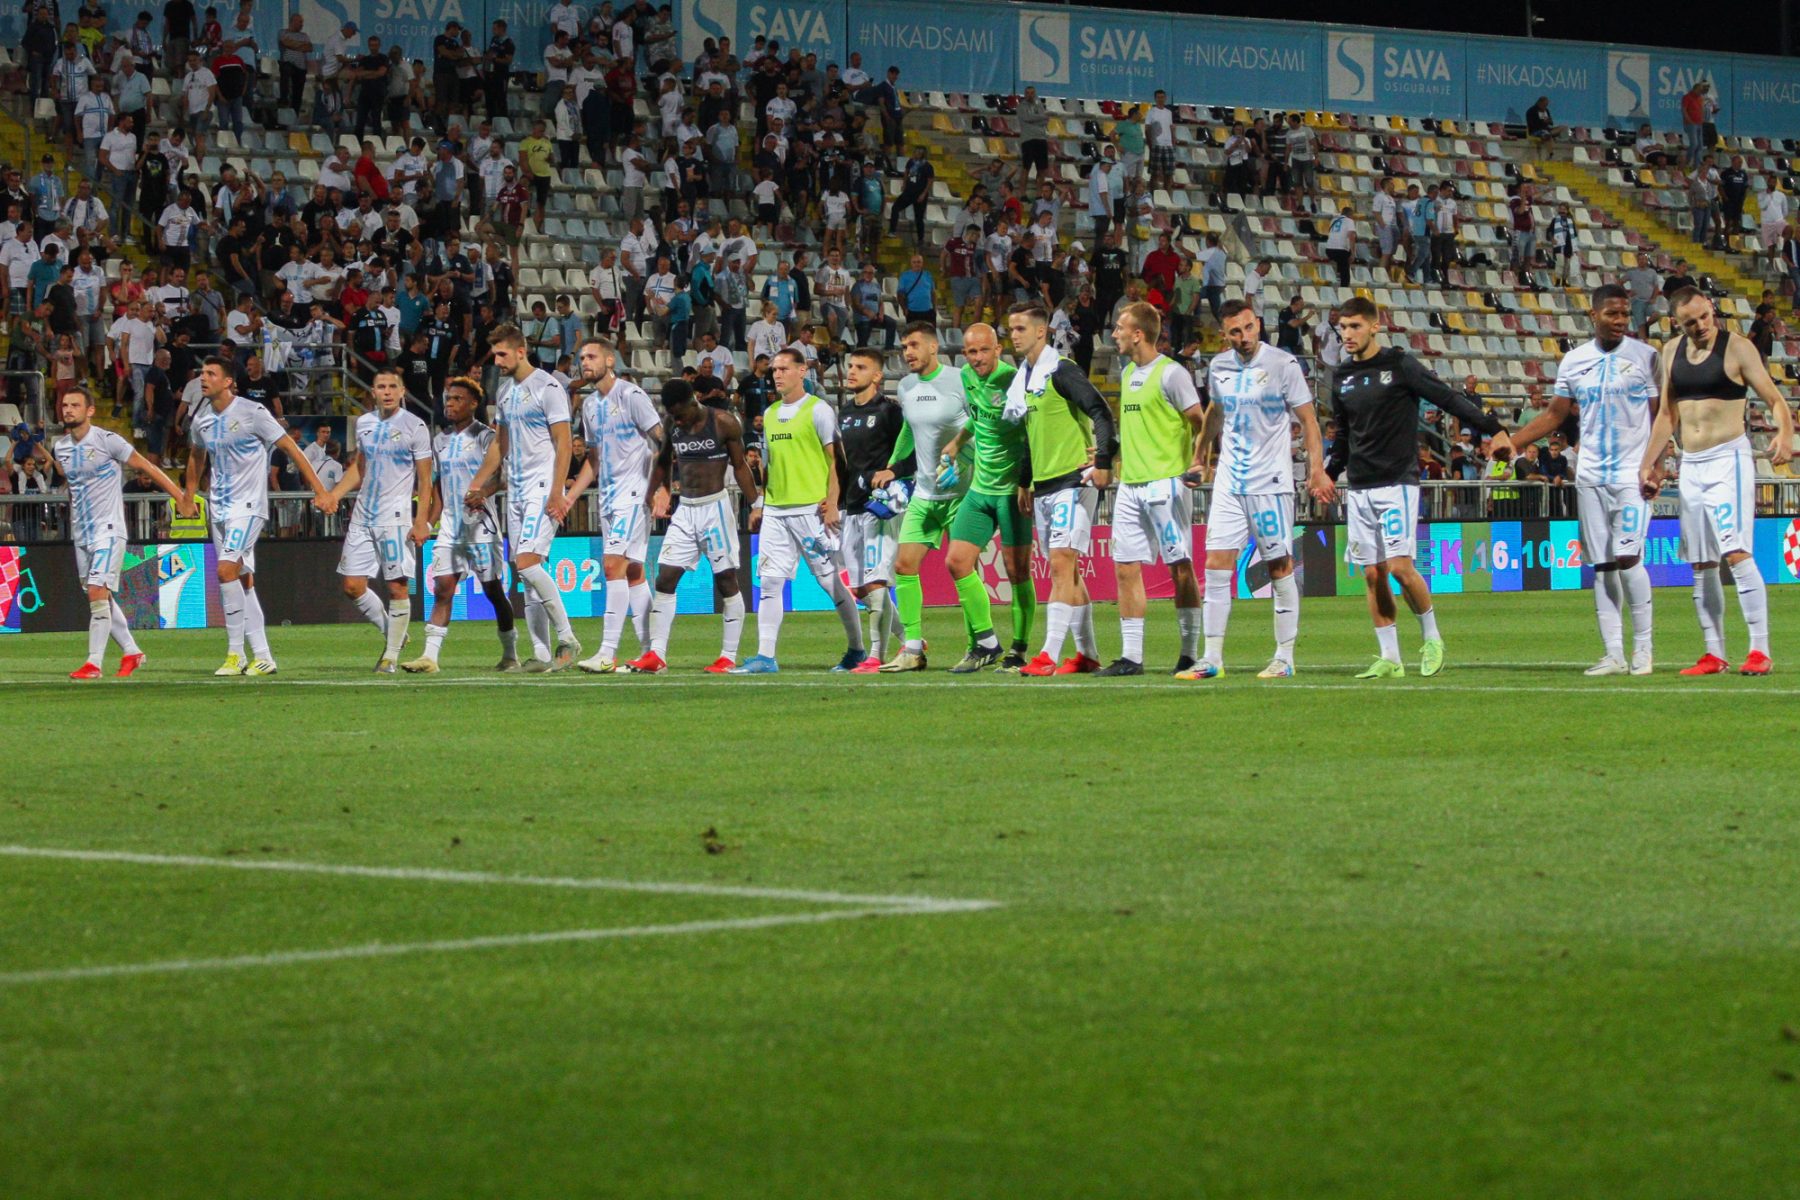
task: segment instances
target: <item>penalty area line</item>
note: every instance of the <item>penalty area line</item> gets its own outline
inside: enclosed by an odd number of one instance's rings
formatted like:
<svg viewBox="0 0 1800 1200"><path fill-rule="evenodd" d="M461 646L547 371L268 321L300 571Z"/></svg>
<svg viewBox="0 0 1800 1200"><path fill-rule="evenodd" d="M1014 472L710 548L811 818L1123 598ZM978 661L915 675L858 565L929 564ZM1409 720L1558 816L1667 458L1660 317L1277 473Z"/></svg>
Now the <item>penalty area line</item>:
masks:
<svg viewBox="0 0 1800 1200"><path fill-rule="evenodd" d="M748 918L704 920L666 924L553 931L401 943L376 943L336 948L208 958L178 959L0 973L0 987L110 978L223 971L523 947L753 930L865 918L925 915L959 910L908 905L833 909L814 912L775 914Z"/></svg>

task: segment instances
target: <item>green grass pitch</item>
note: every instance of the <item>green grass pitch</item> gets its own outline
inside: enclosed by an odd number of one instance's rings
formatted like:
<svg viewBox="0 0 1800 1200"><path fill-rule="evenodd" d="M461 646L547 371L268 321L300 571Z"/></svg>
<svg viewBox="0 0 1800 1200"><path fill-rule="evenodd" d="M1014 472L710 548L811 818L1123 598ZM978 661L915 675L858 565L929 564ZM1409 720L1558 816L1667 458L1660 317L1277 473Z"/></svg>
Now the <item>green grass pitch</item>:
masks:
<svg viewBox="0 0 1800 1200"><path fill-rule="evenodd" d="M372 677L379 639L367 626L272 629L278 679L213 681L223 633L152 634L138 679L72 685L84 635L0 639L0 699L11 741L0 804L0 1194L9 1200L680 1197L909 1200L1288 1197L1793 1197L1800 1111L1799 686L1783 670L1800 641L1800 589L1772 589L1776 676L1678 679L1700 648L1688 593L1658 592L1660 670L1651 679L1583 679L1598 650L1587 594L1445 596L1439 607L1451 665L1439 680L1416 679L1417 624L1402 613L1407 680L1355 683L1374 644L1360 600L1305 600L1297 679L1255 681L1271 645L1268 602L1238 603L1222 681L829 677L842 637L831 615L789 617L777 678L720 680L697 674L718 650L716 617L679 620L670 677L494 678L491 627L459 625L438 679ZM958 656L957 616L928 613L936 668ZM1173 614L1152 606L1149 666L1174 659ZM175 861L21 855L15 848L167 856ZM1115 611L1097 613L1106 658L1119 645Z"/></svg>

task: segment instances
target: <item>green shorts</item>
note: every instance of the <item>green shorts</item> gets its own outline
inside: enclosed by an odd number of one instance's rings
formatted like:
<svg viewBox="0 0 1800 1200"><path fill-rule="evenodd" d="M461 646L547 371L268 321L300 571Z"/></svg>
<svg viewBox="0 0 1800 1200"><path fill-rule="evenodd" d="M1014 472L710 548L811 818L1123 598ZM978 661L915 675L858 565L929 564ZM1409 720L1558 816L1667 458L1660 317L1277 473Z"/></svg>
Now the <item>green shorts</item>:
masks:
<svg viewBox="0 0 1800 1200"><path fill-rule="evenodd" d="M940 500L914 499L908 505L903 515L899 540L899 544L920 543L935 547L942 545L945 532L949 529L962 501L955 499Z"/></svg>
<svg viewBox="0 0 1800 1200"><path fill-rule="evenodd" d="M971 491L963 500L950 526L951 540L966 542L984 549L998 529L1002 545L1012 547L1031 544L1033 536L1031 517L1019 511L1014 494L990 495Z"/></svg>

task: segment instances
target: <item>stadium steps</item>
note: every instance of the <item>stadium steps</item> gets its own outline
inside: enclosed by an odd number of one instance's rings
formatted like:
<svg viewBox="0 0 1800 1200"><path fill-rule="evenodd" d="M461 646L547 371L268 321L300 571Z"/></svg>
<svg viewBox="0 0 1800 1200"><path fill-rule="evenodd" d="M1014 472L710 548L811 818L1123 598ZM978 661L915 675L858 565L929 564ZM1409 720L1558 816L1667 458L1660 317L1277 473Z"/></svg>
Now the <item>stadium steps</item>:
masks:
<svg viewBox="0 0 1800 1200"><path fill-rule="evenodd" d="M51 155L64 180L81 175L69 160L60 139L29 129L14 110L13 103L0 104L0 161L16 163L27 181L34 174L37 161L46 153ZM96 424L132 441L129 417L112 417L110 403L101 397L96 404ZM137 246L123 248L141 274L148 260ZM52 421L56 417L49 411L49 382L46 376L45 385L46 410ZM10 325L5 332L3 353L11 351ZM96 381L89 377L84 381L91 387Z"/></svg>
<svg viewBox="0 0 1800 1200"><path fill-rule="evenodd" d="M1591 206L1604 209L1624 227L1645 237L1669 255L1685 258L1720 285L1728 288L1753 308L1766 284L1764 280L1746 271L1730 256L1692 242L1691 238L1662 219L1629 190L1610 185L1598 172L1572 162L1543 161L1537 164L1540 171L1581 196Z"/></svg>

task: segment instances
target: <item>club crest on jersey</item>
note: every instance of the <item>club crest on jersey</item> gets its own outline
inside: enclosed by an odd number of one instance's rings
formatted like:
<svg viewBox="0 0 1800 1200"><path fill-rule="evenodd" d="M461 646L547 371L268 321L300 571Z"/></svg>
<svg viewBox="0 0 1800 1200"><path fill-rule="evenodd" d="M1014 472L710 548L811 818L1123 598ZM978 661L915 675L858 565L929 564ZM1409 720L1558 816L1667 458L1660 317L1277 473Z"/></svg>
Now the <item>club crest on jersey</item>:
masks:
<svg viewBox="0 0 1800 1200"><path fill-rule="evenodd" d="M1268 383L1269 378L1266 372L1259 368L1249 371L1249 378L1253 386L1260 388L1264 386Z"/></svg>
<svg viewBox="0 0 1800 1200"><path fill-rule="evenodd" d="M1380 381L1382 385L1387 386L1393 384L1393 372L1389 371L1384 371L1380 373Z"/></svg>

